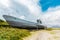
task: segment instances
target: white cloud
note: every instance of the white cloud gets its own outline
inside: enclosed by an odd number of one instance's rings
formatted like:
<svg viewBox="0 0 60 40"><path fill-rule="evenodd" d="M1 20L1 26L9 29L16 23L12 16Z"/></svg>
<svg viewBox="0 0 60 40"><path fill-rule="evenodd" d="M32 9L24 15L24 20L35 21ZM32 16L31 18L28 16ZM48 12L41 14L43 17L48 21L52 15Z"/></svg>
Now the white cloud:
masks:
<svg viewBox="0 0 60 40"><path fill-rule="evenodd" d="M38 1L40 0L16 0L16 2L20 3L26 6L27 6L30 11L32 15L38 16L40 13L41 12L40 7L38 4Z"/></svg>
<svg viewBox="0 0 60 40"><path fill-rule="evenodd" d="M1 4L7 7L11 6L10 5L10 0L0 0L0 7L1 5Z"/></svg>
<svg viewBox="0 0 60 40"><path fill-rule="evenodd" d="M41 19L43 22L43 24L50 26L55 26L56 25L60 26L60 6L55 7L57 8L50 8L46 11L48 12L45 12Z"/></svg>
<svg viewBox="0 0 60 40"><path fill-rule="evenodd" d="M20 16L19 18L21 19L25 19L25 16Z"/></svg>

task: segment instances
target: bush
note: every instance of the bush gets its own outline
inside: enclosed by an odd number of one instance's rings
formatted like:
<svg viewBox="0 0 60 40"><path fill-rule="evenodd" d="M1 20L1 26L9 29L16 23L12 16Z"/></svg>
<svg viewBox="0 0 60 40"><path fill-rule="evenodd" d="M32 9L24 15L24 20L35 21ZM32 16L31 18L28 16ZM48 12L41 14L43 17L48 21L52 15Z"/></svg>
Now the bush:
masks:
<svg viewBox="0 0 60 40"><path fill-rule="evenodd" d="M52 31L54 29L52 28L47 28L48 31Z"/></svg>
<svg viewBox="0 0 60 40"><path fill-rule="evenodd" d="M31 34L30 33L28 30L22 29L13 28L7 27L0 27L0 40L24 40L21 38L26 37Z"/></svg>

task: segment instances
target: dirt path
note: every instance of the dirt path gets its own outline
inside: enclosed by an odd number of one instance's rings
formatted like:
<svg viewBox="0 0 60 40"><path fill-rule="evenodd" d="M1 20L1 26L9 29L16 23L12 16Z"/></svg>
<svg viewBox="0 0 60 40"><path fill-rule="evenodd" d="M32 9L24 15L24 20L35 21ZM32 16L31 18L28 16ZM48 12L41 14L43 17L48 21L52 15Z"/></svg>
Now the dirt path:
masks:
<svg viewBox="0 0 60 40"><path fill-rule="evenodd" d="M60 30L55 30L51 31L41 30L43 31L38 31L34 33L30 36L24 39L25 40L60 40Z"/></svg>

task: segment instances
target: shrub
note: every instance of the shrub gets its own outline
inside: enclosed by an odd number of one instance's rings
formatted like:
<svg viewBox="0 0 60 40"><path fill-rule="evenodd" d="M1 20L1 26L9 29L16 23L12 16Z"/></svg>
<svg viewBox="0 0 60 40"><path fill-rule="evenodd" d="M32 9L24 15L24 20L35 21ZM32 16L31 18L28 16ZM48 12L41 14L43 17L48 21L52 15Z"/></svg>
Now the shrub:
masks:
<svg viewBox="0 0 60 40"><path fill-rule="evenodd" d="M47 28L48 31L52 31L54 29L52 28Z"/></svg>

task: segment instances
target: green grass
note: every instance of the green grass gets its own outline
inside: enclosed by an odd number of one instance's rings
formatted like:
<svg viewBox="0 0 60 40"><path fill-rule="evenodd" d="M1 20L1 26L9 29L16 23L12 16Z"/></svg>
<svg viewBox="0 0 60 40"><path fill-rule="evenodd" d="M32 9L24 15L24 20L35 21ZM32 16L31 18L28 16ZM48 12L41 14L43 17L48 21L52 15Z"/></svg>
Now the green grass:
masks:
<svg viewBox="0 0 60 40"><path fill-rule="evenodd" d="M30 31L25 29L12 28L11 26L5 26L7 27L3 26L0 26L0 40L24 40L22 38L26 37L30 35ZM10 25L5 21L0 19L0 25Z"/></svg>
<svg viewBox="0 0 60 40"><path fill-rule="evenodd" d="M52 28L48 28L45 30L51 31L54 29Z"/></svg>
<svg viewBox="0 0 60 40"><path fill-rule="evenodd" d="M24 29L20 29L7 27L0 27L0 40L24 40L22 38L26 37L30 35L30 31Z"/></svg>

